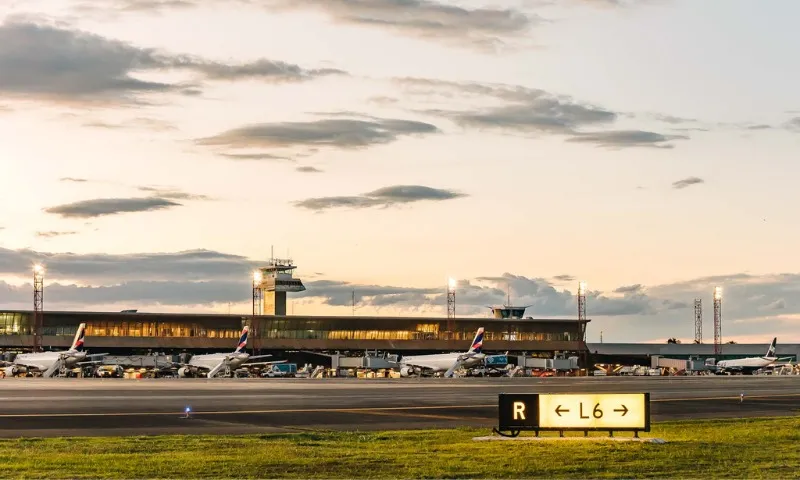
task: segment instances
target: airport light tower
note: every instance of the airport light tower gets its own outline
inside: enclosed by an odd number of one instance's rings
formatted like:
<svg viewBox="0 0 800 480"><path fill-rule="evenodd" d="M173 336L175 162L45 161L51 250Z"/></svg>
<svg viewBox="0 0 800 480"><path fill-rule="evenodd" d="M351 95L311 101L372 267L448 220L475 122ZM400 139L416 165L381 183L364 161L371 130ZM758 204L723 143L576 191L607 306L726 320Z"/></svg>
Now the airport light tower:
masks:
<svg viewBox="0 0 800 480"><path fill-rule="evenodd" d="M699 297L694 300L694 307L695 329L695 344L702 344L702 324L703 320L702 313L702 301Z"/></svg>
<svg viewBox="0 0 800 480"><path fill-rule="evenodd" d="M722 304L722 287L718 286L714 288L713 300L714 316L714 354L719 355L722 353L721 348L722 339L721 338Z"/></svg>
<svg viewBox="0 0 800 480"><path fill-rule="evenodd" d="M457 283L455 279L449 277L447 285L447 316L448 320L447 325L447 330L451 336L455 330L456 294L456 285Z"/></svg>
<svg viewBox="0 0 800 480"><path fill-rule="evenodd" d="M578 285L578 294L577 298L578 304L578 321L586 321L586 281L580 281Z"/></svg>
<svg viewBox="0 0 800 480"><path fill-rule="evenodd" d="M33 296L33 312L34 316L33 329L33 334L34 338L33 347L34 352L38 352L42 351L43 317L43 293L44 269L41 265L37 264L33 268L33 285L34 289Z"/></svg>
<svg viewBox="0 0 800 480"><path fill-rule="evenodd" d="M252 298L252 314L254 317L262 314L262 291L261 285L263 278L263 276L260 270L253 271Z"/></svg>
<svg viewBox="0 0 800 480"><path fill-rule="evenodd" d="M449 319L455 318L455 310L456 280L452 278L448 278L447 301L447 315Z"/></svg>

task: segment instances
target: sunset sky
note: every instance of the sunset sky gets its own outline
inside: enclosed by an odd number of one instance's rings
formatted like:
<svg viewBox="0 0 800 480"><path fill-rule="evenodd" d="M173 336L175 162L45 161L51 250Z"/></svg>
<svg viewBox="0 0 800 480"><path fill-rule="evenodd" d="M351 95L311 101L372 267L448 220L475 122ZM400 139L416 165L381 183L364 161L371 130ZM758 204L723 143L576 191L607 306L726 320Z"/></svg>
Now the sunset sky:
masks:
<svg viewBox="0 0 800 480"><path fill-rule="evenodd" d="M577 281L588 283L589 341L626 342L693 338L693 298L704 300L706 341L712 341L712 287L724 288L723 341L800 343L800 229L797 181L800 176L800 68L800 2L741 0L13 0L0 3L0 310L31 308L31 265L41 261L47 269L45 309L244 313L250 311L250 271L271 255L294 258L308 291L291 296L293 313L351 315L351 291L356 290L357 315L444 315L447 277L458 278L457 311L460 316L487 316L489 305L504 302L509 288L512 303L531 305L526 314L536 317L575 317Z"/></svg>

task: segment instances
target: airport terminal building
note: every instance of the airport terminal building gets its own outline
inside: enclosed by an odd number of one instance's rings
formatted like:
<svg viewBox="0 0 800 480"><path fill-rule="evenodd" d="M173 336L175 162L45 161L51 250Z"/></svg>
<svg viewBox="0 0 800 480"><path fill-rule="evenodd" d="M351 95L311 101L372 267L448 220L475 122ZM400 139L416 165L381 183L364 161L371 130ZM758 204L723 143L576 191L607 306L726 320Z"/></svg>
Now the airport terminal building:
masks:
<svg viewBox="0 0 800 480"><path fill-rule="evenodd" d="M567 352L579 355L586 352L585 335L587 320L516 318L503 318L509 309L495 308L495 316L487 318L457 318L261 315L179 314L124 312L77 312L43 311L42 346L46 349L68 348L80 323L86 323L86 349L117 354L142 354L154 351L169 353L203 353L233 350L243 325L250 325L251 333L248 348L260 353L294 350L351 352L361 354L367 349L410 354L466 350L479 327L485 327L484 347L486 351L535 354L540 353ZM0 350L30 350L34 344L32 311L0 311Z"/></svg>

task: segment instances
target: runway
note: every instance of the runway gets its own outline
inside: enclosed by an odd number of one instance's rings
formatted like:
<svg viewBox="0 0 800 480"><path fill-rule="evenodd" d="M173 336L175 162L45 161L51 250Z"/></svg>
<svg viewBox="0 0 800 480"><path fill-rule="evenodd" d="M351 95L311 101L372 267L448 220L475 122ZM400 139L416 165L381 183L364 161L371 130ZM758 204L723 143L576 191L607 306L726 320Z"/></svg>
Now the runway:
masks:
<svg viewBox="0 0 800 480"><path fill-rule="evenodd" d="M497 424L497 393L601 393L650 392L652 421L681 419L796 415L800 410L800 376L736 376L731 377L642 377L387 379L41 379L16 378L0 380L0 437L86 436L180 434L237 434L318 430L366 430L471 427L491 428ZM185 407L191 407L191 419L183 419Z"/></svg>

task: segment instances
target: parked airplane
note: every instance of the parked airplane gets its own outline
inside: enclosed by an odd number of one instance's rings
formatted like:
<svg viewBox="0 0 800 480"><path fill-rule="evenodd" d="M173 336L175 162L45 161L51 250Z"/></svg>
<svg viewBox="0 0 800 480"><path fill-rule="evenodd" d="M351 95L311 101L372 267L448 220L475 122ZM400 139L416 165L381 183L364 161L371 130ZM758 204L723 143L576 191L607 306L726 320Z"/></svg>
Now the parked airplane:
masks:
<svg viewBox="0 0 800 480"><path fill-rule="evenodd" d="M260 358L272 357L270 355L250 356L245 350L248 338L249 331L249 327L245 326L242 331L237 348L231 353L217 353L196 355L192 356L188 364L184 364L178 370L178 377L188 377L195 376L201 371L207 371L206 378L212 378L222 371L224 376L229 376L238 368L250 360ZM248 363L248 365L262 365L283 363L287 360L263 362Z"/></svg>
<svg viewBox="0 0 800 480"><path fill-rule="evenodd" d="M719 361L715 366L717 374L738 373L747 374L751 374L755 371L770 365L781 359L776 356L776 346L777 338L774 338L767 351L766 355L762 357L751 357L739 359L725 360ZM785 359L790 359L790 356Z"/></svg>
<svg viewBox="0 0 800 480"><path fill-rule="evenodd" d="M468 351L463 353L456 352L450 353L412 356L404 357L399 362L401 366L400 371L401 377L407 377L414 374L433 373L445 371L444 376L451 377L456 369L460 367L470 368L481 364L486 356L481 352L484 335L484 327L480 327L477 332Z"/></svg>
<svg viewBox="0 0 800 480"><path fill-rule="evenodd" d="M65 351L60 351L40 352L17 355L13 362L9 373L13 373L17 366L23 366L27 368L32 368L42 372L42 377L52 377L59 373L64 373L69 369L73 368L79 365L91 364L100 362L100 360L85 360L88 358L107 355L105 353L89 354L85 351L84 344L86 323L81 323L77 331L70 349Z"/></svg>

